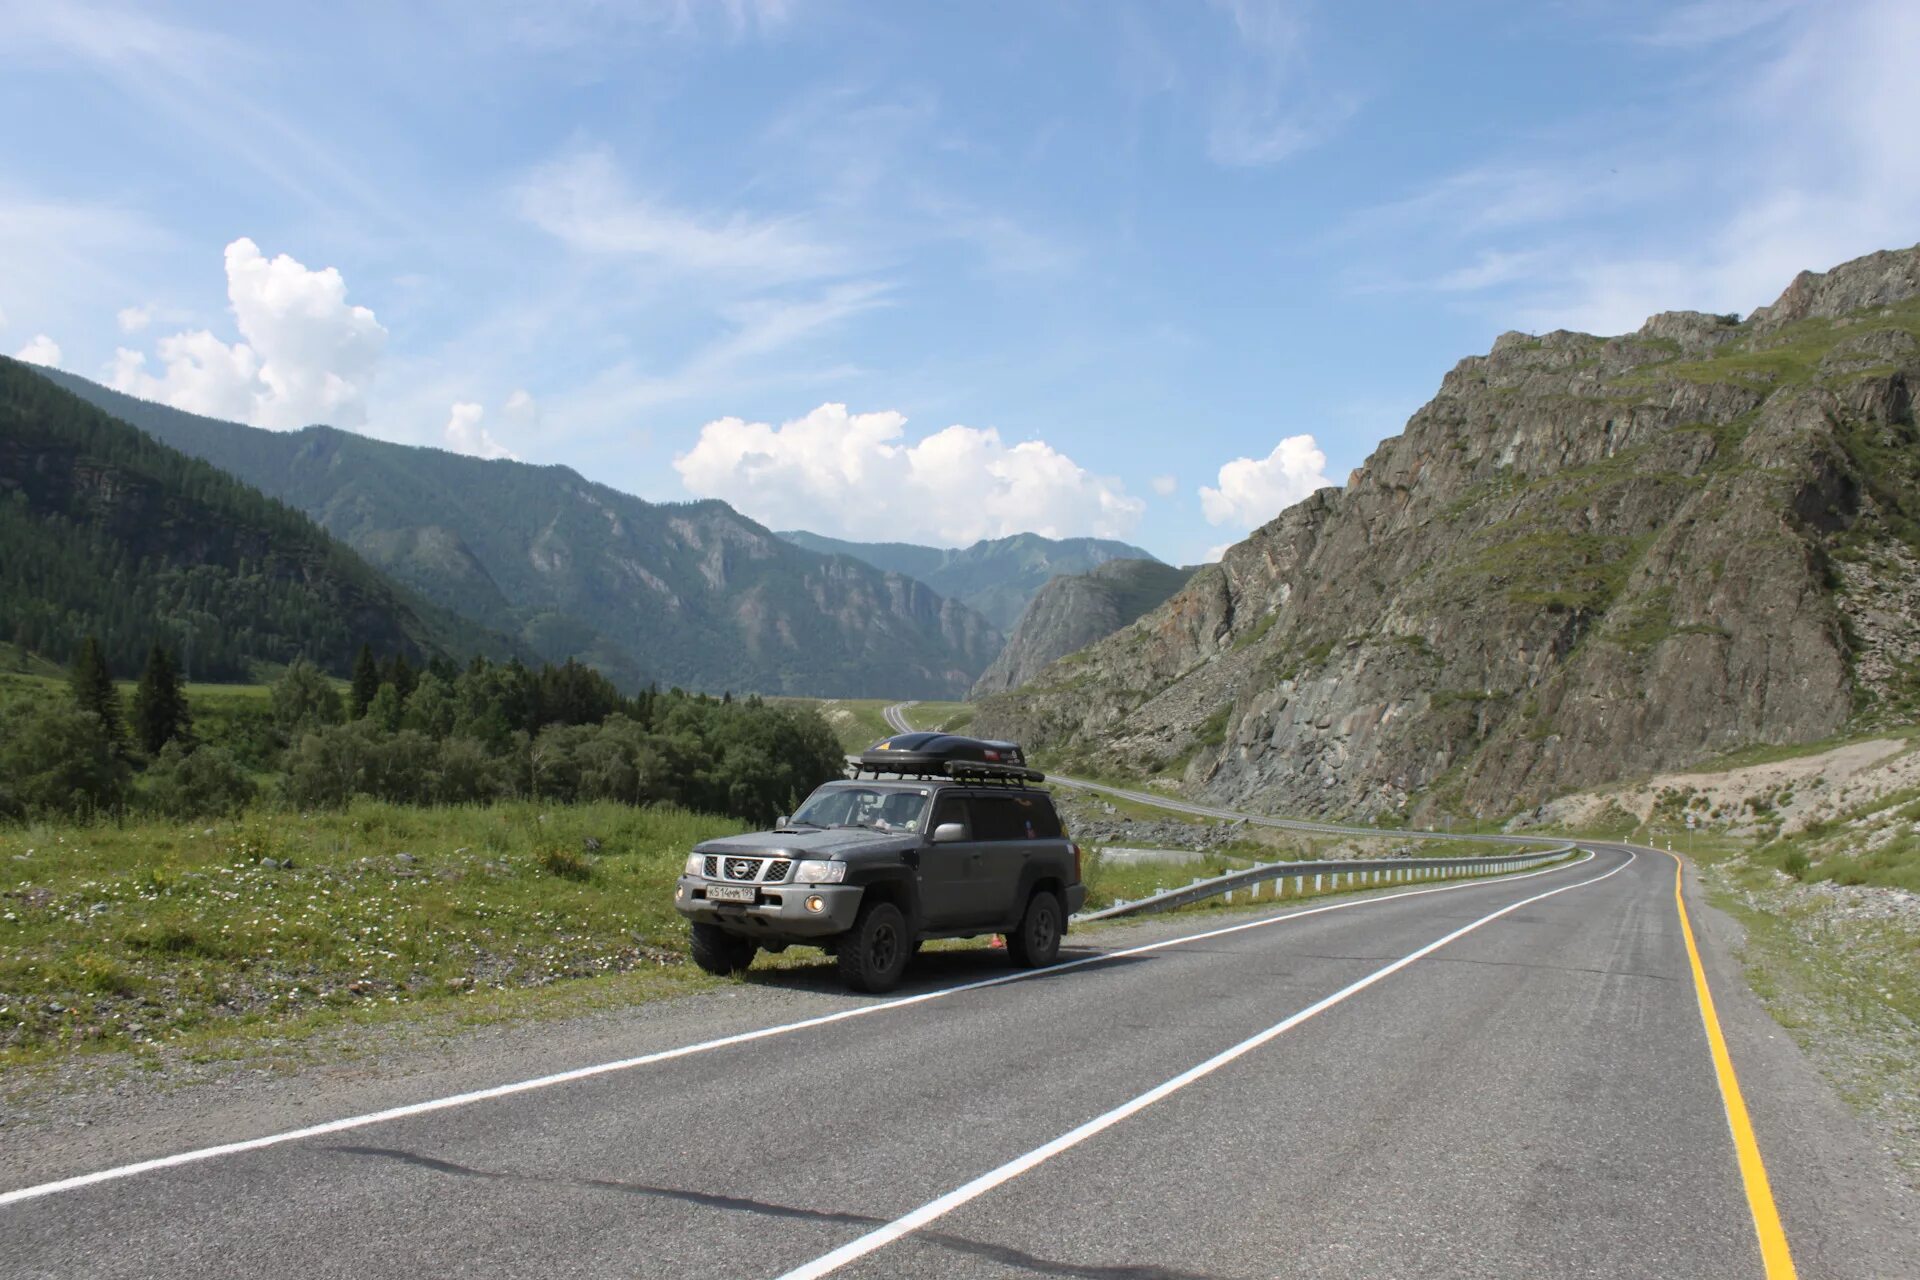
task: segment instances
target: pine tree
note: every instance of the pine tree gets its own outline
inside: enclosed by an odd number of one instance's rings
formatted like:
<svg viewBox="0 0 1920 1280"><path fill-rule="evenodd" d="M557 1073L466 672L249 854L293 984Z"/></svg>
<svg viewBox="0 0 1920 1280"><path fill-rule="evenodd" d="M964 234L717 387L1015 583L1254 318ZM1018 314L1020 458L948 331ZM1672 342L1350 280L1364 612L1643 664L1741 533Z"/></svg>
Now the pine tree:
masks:
<svg viewBox="0 0 1920 1280"><path fill-rule="evenodd" d="M349 719L356 721L364 717L382 682L377 663L369 645L363 643L356 658L352 671L349 710Z"/></svg>
<svg viewBox="0 0 1920 1280"><path fill-rule="evenodd" d="M178 674L169 654L156 642L151 648L131 708L134 733L142 749L150 756L157 756L167 742L177 739L184 741L190 736L191 714Z"/></svg>
<svg viewBox="0 0 1920 1280"><path fill-rule="evenodd" d="M404 653L396 653L385 666L382 673L383 683L392 683L402 703L413 693L418 683L418 675L409 663Z"/></svg>
<svg viewBox="0 0 1920 1280"><path fill-rule="evenodd" d="M124 736L124 718L119 692L115 685L98 637L90 634L84 641L70 673L70 683L78 707L97 716L107 741L117 746Z"/></svg>

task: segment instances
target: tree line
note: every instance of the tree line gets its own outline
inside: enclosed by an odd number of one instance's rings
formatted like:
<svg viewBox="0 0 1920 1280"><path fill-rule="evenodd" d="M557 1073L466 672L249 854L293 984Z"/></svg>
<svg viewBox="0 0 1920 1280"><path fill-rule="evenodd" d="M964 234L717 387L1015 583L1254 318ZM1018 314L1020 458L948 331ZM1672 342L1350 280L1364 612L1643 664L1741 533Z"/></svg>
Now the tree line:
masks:
<svg viewBox="0 0 1920 1280"><path fill-rule="evenodd" d="M10 714L0 732L0 817L115 816L144 810L179 817L232 813L256 803L331 809L362 795L407 804L459 804L516 798L555 803L592 800L677 804L765 823L844 767L839 745L823 720L808 708L650 688L631 696L577 661L538 666L476 658L463 668L441 657L416 668L402 651L380 658L363 645L345 692L304 658L292 662L256 706L197 721L172 652L153 644L132 698L124 705L103 648L89 636L70 669L68 696L41 699Z"/></svg>

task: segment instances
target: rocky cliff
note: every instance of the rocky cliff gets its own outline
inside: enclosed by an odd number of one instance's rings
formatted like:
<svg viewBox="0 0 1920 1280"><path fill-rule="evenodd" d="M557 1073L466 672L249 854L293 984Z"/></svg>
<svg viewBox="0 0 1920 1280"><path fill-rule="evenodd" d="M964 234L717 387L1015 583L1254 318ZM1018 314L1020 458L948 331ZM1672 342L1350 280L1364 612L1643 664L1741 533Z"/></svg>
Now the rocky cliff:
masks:
<svg viewBox="0 0 1920 1280"><path fill-rule="evenodd" d="M1862 720L1911 717L1920 703L1920 452L1912 404L1920 369L1920 246L1805 275L1750 319L1667 312L1625 337L1509 333L1447 374L1437 395L1338 489L1322 490L1258 530L1152 614L1050 668L1027 688L983 701L973 726L1118 771L1169 773L1206 799L1299 814L1502 813L1618 777L1689 763L1744 744L1812 742Z"/></svg>
<svg viewBox="0 0 1920 1280"><path fill-rule="evenodd" d="M1058 575L1049 581L1028 604L1004 649L972 689L974 698L1006 691L1026 683L1053 662L1114 632L1162 603L1184 584L1192 572L1149 560L1111 560L1083 574Z"/></svg>

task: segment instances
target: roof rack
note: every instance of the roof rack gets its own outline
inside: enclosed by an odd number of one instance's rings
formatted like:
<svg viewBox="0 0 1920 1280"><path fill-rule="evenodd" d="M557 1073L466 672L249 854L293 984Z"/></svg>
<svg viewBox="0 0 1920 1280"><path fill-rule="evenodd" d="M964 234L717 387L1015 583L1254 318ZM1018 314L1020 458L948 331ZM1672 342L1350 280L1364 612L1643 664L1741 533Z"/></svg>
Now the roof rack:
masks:
<svg viewBox="0 0 1920 1280"><path fill-rule="evenodd" d="M871 772L876 777L888 774L904 777L948 777L958 781L1024 786L1044 781L1044 774L1027 766L1022 750L1017 744L929 732L901 734L878 742L860 756L854 766L854 778Z"/></svg>

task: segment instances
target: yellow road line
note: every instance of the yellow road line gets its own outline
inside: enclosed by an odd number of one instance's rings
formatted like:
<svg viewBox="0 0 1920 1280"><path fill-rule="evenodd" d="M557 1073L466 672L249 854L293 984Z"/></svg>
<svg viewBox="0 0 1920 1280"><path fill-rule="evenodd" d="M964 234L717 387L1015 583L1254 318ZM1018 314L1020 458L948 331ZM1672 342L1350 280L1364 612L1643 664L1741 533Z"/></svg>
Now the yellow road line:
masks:
<svg viewBox="0 0 1920 1280"><path fill-rule="evenodd" d="M1794 1280L1797 1274L1755 1135L1717 1015L1682 894L1682 863L1672 854L1676 863L1675 898L1703 1021L1757 1236L1767 1280Z"/></svg>

